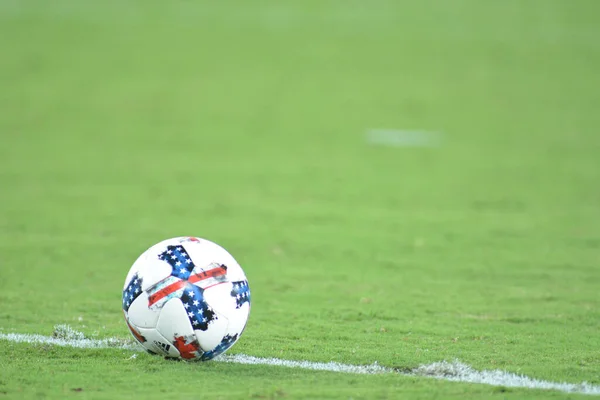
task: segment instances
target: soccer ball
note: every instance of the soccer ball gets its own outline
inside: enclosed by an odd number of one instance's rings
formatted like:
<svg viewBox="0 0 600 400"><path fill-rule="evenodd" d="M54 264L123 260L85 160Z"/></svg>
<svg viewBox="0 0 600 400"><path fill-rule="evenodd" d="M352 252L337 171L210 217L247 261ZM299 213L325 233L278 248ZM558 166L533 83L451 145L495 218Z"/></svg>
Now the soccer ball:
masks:
<svg viewBox="0 0 600 400"><path fill-rule="evenodd" d="M207 361L229 349L240 337L246 325L250 310L250 292L247 279L241 267L227 251L211 241L194 237L179 237L163 241L149 248L135 261L126 278L123 291L123 309L126 322L135 339L150 353L192 361Z"/></svg>

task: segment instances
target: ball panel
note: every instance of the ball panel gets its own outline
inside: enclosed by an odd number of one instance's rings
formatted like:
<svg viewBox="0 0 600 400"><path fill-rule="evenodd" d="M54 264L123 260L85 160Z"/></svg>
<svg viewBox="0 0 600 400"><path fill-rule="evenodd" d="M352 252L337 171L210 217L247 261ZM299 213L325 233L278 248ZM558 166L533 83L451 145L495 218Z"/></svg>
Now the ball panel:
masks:
<svg viewBox="0 0 600 400"><path fill-rule="evenodd" d="M171 299L162 308L157 325L157 330L161 335L169 340L171 344L177 348L182 358L189 360L199 359L202 355L203 351L200 347L189 320L189 317L182 303L179 299Z"/></svg>
<svg viewBox="0 0 600 400"><path fill-rule="evenodd" d="M221 315L228 316L236 307L236 298L231 295L233 286L231 282L227 282L205 289L204 297L209 305Z"/></svg>
<svg viewBox="0 0 600 400"><path fill-rule="evenodd" d="M146 254L146 259L142 266L140 265L138 274L142 279L142 290L146 291L171 275L171 267L166 263L158 258L159 252L151 251Z"/></svg>
<svg viewBox="0 0 600 400"><path fill-rule="evenodd" d="M152 328L156 327L159 316L161 314L160 310L153 310L148 307L148 293L142 292L131 304L127 312L127 317L131 323L140 328Z"/></svg>
<svg viewBox="0 0 600 400"><path fill-rule="evenodd" d="M242 281L245 283L235 282L231 282L206 289L204 295L206 300L214 310L228 319L228 328L226 333L232 335L237 334L241 334L248 320L250 309L250 295L249 288L246 281Z"/></svg>
<svg viewBox="0 0 600 400"><path fill-rule="evenodd" d="M210 360L219 355L223 353L233 346L237 341L239 339L239 335L228 335L228 334L223 337L221 341L213 350L205 352L202 357L202 361L206 361Z"/></svg>
<svg viewBox="0 0 600 400"><path fill-rule="evenodd" d="M229 324L228 319L224 316L222 316L217 313L217 317L210 323L207 330L195 330L194 332L202 349L205 351L213 350L220 343L227 332Z"/></svg>
<svg viewBox="0 0 600 400"><path fill-rule="evenodd" d="M246 303L239 309L234 310L230 315L229 320L229 325L227 333L231 335L238 334L236 335L241 335L245 328L247 324L249 318L250 308L249 304Z"/></svg>
<svg viewBox="0 0 600 400"><path fill-rule="evenodd" d="M179 358L180 354L176 347L168 340L163 336L154 328L140 328L134 326L135 329L144 337L145 341L141 343L144 348L154 353L166 356L166 357Z"/></svg>
<svg viewBox="0 0 600 400"><path fill-rule="evenodd" d="M124 314L125 320L130 332L136 340L137 342L143 346L144 346L144 344L147 340L141 333L138 328L130 323L127 317L127 313L125 311Z"/></svg>
<svg viewBox="0 0 600 400"><path fill-rule="evenodd" d="M246 279L243 271L233 256L220 246L210 241L203 239L198 239L198 241L190 241L182 243L188 253L192 259L195 265L201 268L207 268L211 263L224 264L227 268L227 275L230 280L237 280Z"/></svg>

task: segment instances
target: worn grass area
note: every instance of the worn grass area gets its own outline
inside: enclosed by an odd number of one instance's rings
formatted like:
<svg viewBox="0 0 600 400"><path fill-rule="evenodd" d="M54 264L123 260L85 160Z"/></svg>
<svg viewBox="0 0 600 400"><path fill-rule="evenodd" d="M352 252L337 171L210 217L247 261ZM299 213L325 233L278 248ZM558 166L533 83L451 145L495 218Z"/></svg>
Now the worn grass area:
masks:
<svg viewBox="0 0 600 400"><path fill-rule="evenodd" d="M7 0L0 2L0 224L0 330L51 335L54 324L67 323L91 337L128 337L120 308L121 285L133 260L151 244L170 236L195 235L215 240L233 253L245 269L252 288L253 310L246 333L230 352L298 360L327 361L407 367L455 357L477 368L506 370L555 381L600 383L600 269L600 81L600 4L594 1L394 1L210 2ZM396 376L349 376L257 366L174 363L144 355L132 360L121 350L80 350L0 342L0 397L183 397L189 394L217 398L316 398L549 397L549 393L460 384ZM443 146L433 148L391 148L367 145L363 136L368 129L402 129L444 132Z"/></svg>

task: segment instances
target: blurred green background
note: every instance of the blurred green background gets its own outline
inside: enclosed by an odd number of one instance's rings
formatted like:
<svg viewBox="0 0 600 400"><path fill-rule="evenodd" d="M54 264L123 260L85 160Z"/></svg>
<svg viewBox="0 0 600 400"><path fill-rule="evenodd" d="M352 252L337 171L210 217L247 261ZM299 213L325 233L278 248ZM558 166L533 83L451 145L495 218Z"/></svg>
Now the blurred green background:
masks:
<svg viewBox="0 0 600 400"><path fill-rule="evenodd" d="M0 0L0 250L0 329L12 332L50 333L56 323L70 323L89 334L128 336L119 306L125 273L139 253L167 236L194 235L217 241L233 253L247 272L253 293L253 310L247 332L231 352L296 359L408 366L457 357L479 368L501 368L545 379L600 382L598 283L600 276L600 3L593 0L257 1L174 1ZM435 146L385 146L367 142L365 134L374 129L439 132L442 140ZM329 382L294 389L291 395L316 397ZM13 359L19 352L11 347L4 350ZM393 397L404 389L379 394Z"/></svg>

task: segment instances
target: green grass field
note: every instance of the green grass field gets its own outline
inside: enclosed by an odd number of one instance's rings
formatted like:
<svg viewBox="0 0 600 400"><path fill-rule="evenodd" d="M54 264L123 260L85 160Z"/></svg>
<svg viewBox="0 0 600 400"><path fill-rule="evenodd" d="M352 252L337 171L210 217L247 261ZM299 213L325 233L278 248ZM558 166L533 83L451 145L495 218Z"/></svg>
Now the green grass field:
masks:
<svg viewBox="0 0 600 400"><path fill-rule="evenodd" d="M0 333L52 334L54 325L67 324L93 338L130 337L120 307L123 281L134 259L151 244L172 236L195 235L214 240L230 250L247 272L252 291L252 315L243 337L229 352L263 357L406 368L455 358L478 369L499 369L549 381L600 383L600 3L595 0L260 1L0 0ZM366 376L214 362L195 364L171 362L142 353L135 359L123 349L89 350L0 341L0 398L212 398L219 399L392 398L573 398L581 396L557 392L488 386L393 375ZM398 147L367 144L364 133L373 128L441 132L442 144L432 147Z"/></svg>

